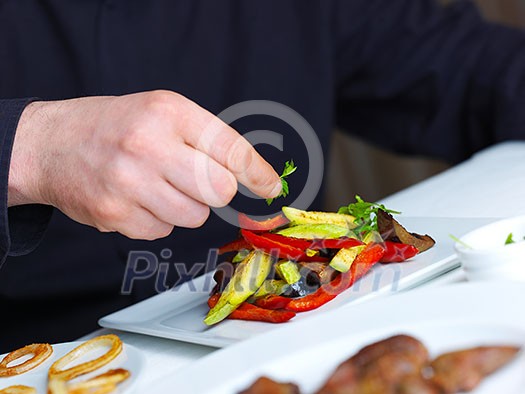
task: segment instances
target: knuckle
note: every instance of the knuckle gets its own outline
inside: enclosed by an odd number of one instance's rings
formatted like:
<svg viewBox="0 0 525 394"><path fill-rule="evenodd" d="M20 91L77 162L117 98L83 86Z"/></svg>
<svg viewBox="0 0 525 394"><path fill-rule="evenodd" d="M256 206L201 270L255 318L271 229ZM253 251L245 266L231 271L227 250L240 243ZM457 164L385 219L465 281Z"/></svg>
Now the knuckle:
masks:
<svg viewBox="0 0 525 394"><path fill-rule="evenodd" d="M114 231L107 228L102 225L97 225L94 227L96 227L98 231L104 233L109 233Z"/></svg>
<svg viewBox="0 0 525 394"><path fill-rule="evenodd" d="M252 150L247 147L245 142L240 138L230 142L229 146L225 146L225 150L227 157L226 162L228 168L235 172L242 172L250 167L254 159L253 155Z"/></svg>
<svg viewBox="0 0 525 394"><path fill-rule="evenodd" d="M107 184L119 191L120 194L135 190L139 185L137 185L137 178L135 172L127 169L127 166L120 160L115 160L114 162L109 164L106 168L105 176Z"/></svg>
<svg viewBox="0 0 525 394"><path fill-rule="evenodd" d="M95 222L98 223L97 228L102 229L112 228L116 223L120 222L123 218L123 210L121 209L121 205L114 200L109 198L104 198L98 200L92 210L92 215L95 219Z"/></svg>
<svg viewBox="0 0 525 394"><path fill-rule="evenodd" d="M252 181L255 186L260 189L264 190L268 192L271 192L275 186L275 179L272 175L271 173L267 173L263 174L258 173L258 175L259 176L253 177Z"/></svg>
<svg viewBox="0 0 525 394"><path fill-rule="evenodd" d="M149 140L149 136L147 132L141 126L135 126L128 129L124 134L120 140L119 146L120 150L128 154L135 155L139 155L143 153L145 149L148 145Z"/></svg>
<svg viewBox="0 0 525 394"><path fill-rule="evenodd" d="M178 100L178 95L172 92L165 90L155 90L144 94L144 101L143 105L146 113L155 116L164 116L172 113L173 108L175 107Z"/></svg>
<svg viewBox="0 0 525 394"><path fill-rule="evenodd" d="M159 140L162 140L162 134L165 129L164 125L170 125L176 118L176 113L178 105L180 101L174 92L158 90L160 91L146 92L141 102L141 109L129 124L122 134L119 141L119 147L122 152L136 156L158 153L160 146Z"/></svg>

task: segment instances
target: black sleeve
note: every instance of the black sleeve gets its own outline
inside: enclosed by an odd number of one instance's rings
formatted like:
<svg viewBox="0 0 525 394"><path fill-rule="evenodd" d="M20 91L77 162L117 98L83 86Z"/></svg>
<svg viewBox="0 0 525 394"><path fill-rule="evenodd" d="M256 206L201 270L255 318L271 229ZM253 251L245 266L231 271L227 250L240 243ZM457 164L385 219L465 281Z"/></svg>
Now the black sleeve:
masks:
<svg viewBox="0 0 525 394"><path fill-rule="evenodd" d="M337 90L337 120L339 126L374 143L401 153L422 154L443 158L451 162L463 160L476 151L496 142L525 138L525 32L489 23L483 20L471 2L458 0L445 7L432 0L342 0L335 4L334 23Z"/></svg>
<svg viewBox="0 0 525 394"><path fill-rule="evenodd" d="M33 99L16 99L14 100L0 100L0 217L0 267L8 255L19 255L28 253L34 249L40 241L51 217L53 207L41 205L27 205L8 208L8 182L11 153L15 134L19 119L25 107L30 103Z"/></svg>

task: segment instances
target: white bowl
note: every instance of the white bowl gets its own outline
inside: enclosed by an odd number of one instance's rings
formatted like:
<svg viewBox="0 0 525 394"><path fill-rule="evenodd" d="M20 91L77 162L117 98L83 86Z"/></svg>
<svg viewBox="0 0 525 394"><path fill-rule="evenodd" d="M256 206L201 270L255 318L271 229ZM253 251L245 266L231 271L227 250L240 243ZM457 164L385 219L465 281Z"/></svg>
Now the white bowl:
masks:
<svg viewBox="0 0 525 394"><path fill-rule="evenodd" d="M460 239L462 243L456 243L455 248L468 280L475 281L479 280L502 281L514 281L525 282L525 215L495 222L477 229L465 235ZM516 243L505 245L505 241L511 232Z"/></svg>

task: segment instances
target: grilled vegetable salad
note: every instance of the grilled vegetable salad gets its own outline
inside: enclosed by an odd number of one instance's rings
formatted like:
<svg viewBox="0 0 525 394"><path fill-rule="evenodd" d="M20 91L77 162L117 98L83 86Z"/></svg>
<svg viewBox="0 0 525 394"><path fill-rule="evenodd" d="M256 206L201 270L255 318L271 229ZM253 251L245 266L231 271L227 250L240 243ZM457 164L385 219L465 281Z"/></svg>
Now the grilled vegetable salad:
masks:
<svg viewBox="0 0 525 394"><path fill-rule="evenodd" d="M217 283L208 302L210 310L204 321L208 325L216 324L226 318L280 323L290 320L297 313L315 309L325 304L350 287L377 263L403 262L432 247L435 242L430 236L410 233L393 218L392 213L399 213L387 209L381 205L366 202L356 195L356 202L340 209L338 213L305 211L290 207L283 207L281 214L264 221L256 221L243 214L239 214L240 238L221 247L218 254L231 253L231 263L221 265L217 270L214 277Z"/></svg>

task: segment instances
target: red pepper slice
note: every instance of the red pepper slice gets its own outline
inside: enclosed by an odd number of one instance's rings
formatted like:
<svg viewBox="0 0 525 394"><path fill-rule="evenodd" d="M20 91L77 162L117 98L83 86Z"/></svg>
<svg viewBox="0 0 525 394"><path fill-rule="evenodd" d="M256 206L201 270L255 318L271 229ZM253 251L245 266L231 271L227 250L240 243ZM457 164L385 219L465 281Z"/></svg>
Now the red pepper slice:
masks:
<svg viewBox="0 0 525 394"><path fill-rule="evenodd" d="M286 310L272 310L264 309L248 303L243 303L240 307L231 313L228 317L230 319L244 320L259 321L271 323L282 323L290 320L297 315L295 312Z"/></svg>
<svg viewBox="0 0 525 394"><path fill-rule="evenodd" d="M211 309L216 305L220 298L221 294L222 293L215 293L210 296L207 302L208 303L208 307Z"/></svg>
<svg viewBox="0 0 525 394"><path fill-rule="evenodd" d="M239 226L240 228L249 230L253 232L264 232L272 230L286 225L289 221L282 213L272 218L267 219L263 221L257 221L251 218L243 213L239 213L238 218Z"/></svg>
<svg viewBox="0 0 525 394"><path fill-rule="evenodd" d="M286 306L285 310L293 311L298 313L312 310L316 309L332 300L336 298L337 294L330 293L325 290L323 286L315 292L298 299L294 299Z"/></svg>
<svg viewBox="0 0 525 394"><path fill-rule="evenodd" d="M268 253L277 253L278 257L288 259L295 260L299 260L305 257L305 252L300 248L268 238L264 237L263 235L259 235L247 230L241 229L241 234L247 242L251 244L255 249L259 249L264 251Z"/></svg>
<svg viewBox="0 0 525 394"><path fill-rule="evenodd" d="M353 285L359 279L367 273L371 269L373 265L380 261L384 254L384 247L380 244L369 244L356 258L348 272L340 274L339 276L330 282L320 287L317 291L302 298L294 299L287 305L286 309L296 312L302 312L312 310L318 308L323 305L332 300L339 294Z"/></svg>
<svg viewBox="0 0 525 394"><path fill-rule="evenodd" d="M249 250L253 249L253 248L250 243L248 243L244 238L240 238L238 239L233 241L226 244L219 248L218 252L219 256L225 253L236 251L236 252L242 249L249 249Z"/></svg>
<svg viewBox="0 0 525 394"><path fill-rule="evenodd" d="M287 245L300 249L303 251L310 248L312 241L303 239L297 238L288 237L277 234L271 233L264 233L259 235L265 238Z"/></svg>
<svg viewBox="0 0 525 394"><path fill-rule="evenodd" d="M319 262L325 262L329 259L319 256L309 256L305 253L307 248L301 248L302 244L305 240L295 239L291 238L269 233L257 234L241 228L241 234L244 238L253 248L262 250L268 253L276 253L279 258L308 262L310 261ZM300 243L294 242L296 241L300 241Z"/></svg>
<svg viewBox="0 0 525 394"><path fill-rule="evenodd" d="M385 241L383 245L385 250L384 255L380 261L381 263L402 262L408 259L413 257L419 253L418 249L415 246L407 244L389 241Z"/></svg>
<svg viewBox="0 0 525 394"><path fill-rule="evenodd" d="M305 251L309 249L313 250L328 249L332 248L337 249L352 247L361 245L364 243L354 238L343 237L338 239L317 239L312 241L307 239L293 238L267 232L259 233L242 229L241 233L244 237L231 242L219 248L219 254L246 249L252 249L254 248L261 249L269 253L273 251L279 250L279 257L303 261L328 261L328 259L316 256L307 256Z"/></svg>
<svg viewBox="0 0 525 394"><path fill-rule="evenodd" d="M299 238L288 237L277 234L269 233L258 234L278 242L292 246L304 250L309 249L313 250L328 249L336 249L347 248L365 244L358 239L346 237L342 237L338 239L317 239L311 240Z"/></svg>
<svg viewBox="0 0 525 394"><path fill-rule="evenodd" d="M229 319L244 320L259 321L273 323L282 323L288 321L297 315L292 311L263 309L263 308L244 302L234 311L228 316ZM218 293L211 296L208 300L208 305L211 309L216 305L220 297L220 293Z"/></svg>
<svg viewBox="0 0 525 394"><path fill-rule="evenodd" d="M266 309L274 310L283 309L293 300L288 297L273 295L267 295L267 296L257 299L254 304L259 307Z"/></svg>
<svg viewBox="0 0 525 394"><path fill-rule="evenodd" d="M338 239L317 239L313 241L309 248L314 250L325 249L337 249L348 248L363 245L364 243L358 239L345 237L342 237Z"/></svg>

